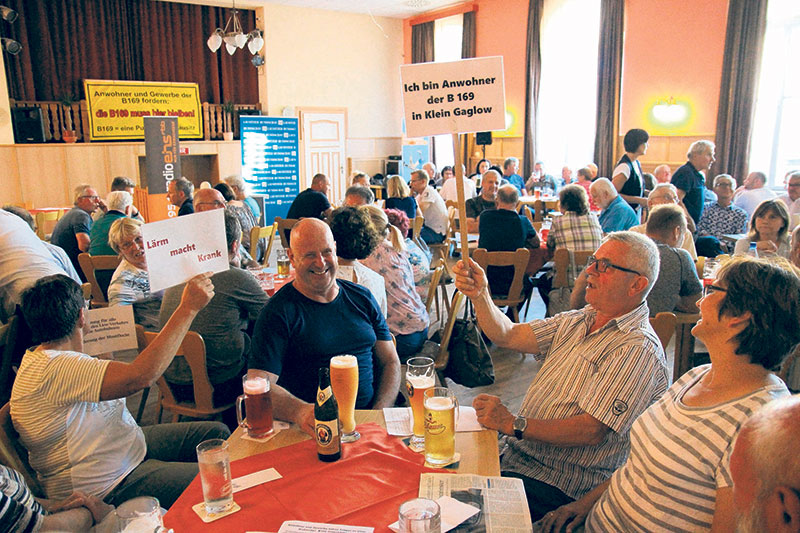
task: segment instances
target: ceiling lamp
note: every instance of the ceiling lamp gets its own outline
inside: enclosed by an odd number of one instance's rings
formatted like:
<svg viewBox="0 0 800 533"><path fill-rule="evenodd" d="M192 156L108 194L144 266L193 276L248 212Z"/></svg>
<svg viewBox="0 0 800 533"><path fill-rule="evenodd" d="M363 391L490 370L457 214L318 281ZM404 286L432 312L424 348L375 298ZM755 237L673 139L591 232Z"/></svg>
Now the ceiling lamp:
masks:
<svg viewBox="0 0 800 533"><path fill-rule="evenodd" d="M207 45L213 54L224 44L229 55L233 55L237 49L242 49L246 44L252 55L257 54L265 44L261 30L255 29L245 34L242 29L237 10L234 1L231 15L226 23L225 28L216 28L207 41Z"/></svg>

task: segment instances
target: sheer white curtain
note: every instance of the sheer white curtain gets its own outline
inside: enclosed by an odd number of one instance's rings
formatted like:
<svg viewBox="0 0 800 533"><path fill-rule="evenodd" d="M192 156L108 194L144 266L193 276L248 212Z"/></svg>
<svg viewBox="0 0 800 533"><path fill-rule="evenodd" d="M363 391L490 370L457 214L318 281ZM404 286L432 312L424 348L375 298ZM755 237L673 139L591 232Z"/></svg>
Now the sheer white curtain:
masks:
<svg viewBox="0 0 800 533"><path fill-rule="evenodd" d="M463 14L437 19L434 24L434 62L444 62L460 60L461 54L463 31ZM439 171L444 166L452 166L455 161L452 137L451 135L439 135L433 137L434 145L434 161Z"/></svg>
<svg viewBox="0 0 800 533"><path fill-rule="evenodd" d="M548 173L558 175L562 166L568 165L572 168L580 168L593 160L597 94L597 67L600 18L600 0L544 0L540 39L541 53L541 70L537 122L537 159L542 160Z"/></svg>
<svg viewBox="0 0 800 533"><path fill-rule="evenodd" d="M800 119L800 70L797 65L800 54L800 2L796 0L770 0L768 4L767 23L756 103L755 116L751 138L749 169L753 171L764 171L768 176L770 185L783 188L785 175L788 171L800 169L800 129L797 124Z"/></svg>

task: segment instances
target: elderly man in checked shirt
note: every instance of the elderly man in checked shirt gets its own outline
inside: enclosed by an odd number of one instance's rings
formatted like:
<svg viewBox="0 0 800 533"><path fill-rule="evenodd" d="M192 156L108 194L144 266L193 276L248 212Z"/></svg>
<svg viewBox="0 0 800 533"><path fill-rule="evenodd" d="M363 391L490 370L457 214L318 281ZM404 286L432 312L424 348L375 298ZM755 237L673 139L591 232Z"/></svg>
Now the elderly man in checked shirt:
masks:
<svg viewBox="0 0 800 533"><path fill-rule="evenodd" d="M501 470L503 475L523 479L533 522L537 521L550 511L581 496L606 479L626 460L629 449L629 430L636 418L665 392L669 384L664 352L649 322L646 298L658 276L659 256L655 246L647 237L631 232L616 232L608 235L587 266L586 307L528 323L513 323L492 303L485 274L477 264L460 261L454 269L457 289L472 299L480 327L493 342L503 347L534 354L545 362L529 387L519 413L515 416L501 402L500 398L483 394L476 397L473 404L482 425L501 432Z"/></svg>

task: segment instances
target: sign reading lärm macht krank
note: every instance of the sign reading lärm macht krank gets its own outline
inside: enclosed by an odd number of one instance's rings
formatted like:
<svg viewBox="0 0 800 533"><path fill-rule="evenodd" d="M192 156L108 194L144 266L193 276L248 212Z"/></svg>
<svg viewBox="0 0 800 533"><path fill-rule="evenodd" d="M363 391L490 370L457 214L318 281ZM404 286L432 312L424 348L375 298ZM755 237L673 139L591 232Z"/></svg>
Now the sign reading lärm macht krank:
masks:
<svg viewBox="0 0 800 533"><path fill-rule="evenodd" d="M506 129L503 66L502 56L461 60L452 62L410 64L401 66L406 137L420 137L429 135L500 130Z"/></svg>
<svg viewBox="0 0 800 533"><path fill-rule="evenodd" d="M181 139L194 139L203 137L202 113L198 85L194 83L148 82L95 80L85 80L84 84L90 130L90 140L144 139L143 116L174 116L178 118L179 134Z"/></svg>

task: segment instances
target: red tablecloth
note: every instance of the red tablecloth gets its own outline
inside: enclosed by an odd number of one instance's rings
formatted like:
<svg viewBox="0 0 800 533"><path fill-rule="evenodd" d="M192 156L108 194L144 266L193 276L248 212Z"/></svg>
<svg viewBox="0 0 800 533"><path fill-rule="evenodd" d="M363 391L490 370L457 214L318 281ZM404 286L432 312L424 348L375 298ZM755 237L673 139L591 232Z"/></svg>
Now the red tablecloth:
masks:
<svg viewBox="0 0 800 533"><path fill-rule="evenodd" d="M234 494L234 499L241 507L241 511L205 525L192 510L192 506L202 501L202 491L199 475L164 516L165 525L175 529L176 533L188 532L276 531L285 520L298 520L374 527L377 532L389 532L387 525L397 520L397 512L401 503L418 495L420 473L444 471L423 468L423 455L410 451L398 438L389 436L378 424L364 424L357 427L362 436L358 442L343 445L343 458L333 463L323 463L317 459L315 440L311 440L232 462L231 467L233 478L273 467L284 477Z"/></svg>

